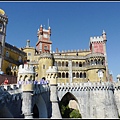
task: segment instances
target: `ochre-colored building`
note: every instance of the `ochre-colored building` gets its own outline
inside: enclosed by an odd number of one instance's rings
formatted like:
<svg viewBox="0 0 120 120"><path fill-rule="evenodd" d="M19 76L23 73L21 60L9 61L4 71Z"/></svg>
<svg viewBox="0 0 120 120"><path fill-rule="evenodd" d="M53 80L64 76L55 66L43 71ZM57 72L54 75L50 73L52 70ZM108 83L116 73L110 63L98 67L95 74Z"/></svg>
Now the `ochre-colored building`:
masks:
<svg viewBox="0 0 120 120"><path fill-rule="evenodd" d="M8 18L4 11L1 8L0 11L0 72L5 74L10 75L17 76L18 69L17 65L18 67L21 63L22 65L26 59L26 53L21 50L15 46L12 45L6 42L5 41L6 34L6 30L8 22Z"/></svg>
<svg viewBox="0 0 120 120"><path fill-rule="evenodd" d="M7 70L10 64L13 66L17 65L18 67L20 63L21 60L21 64L25 62L27 59L27 63L31 65L31 64L35 66L36 74L36 79L39 81L42 77L46 77L46 71L49 67L50 66L57 66L58 70L58 76L57 81L60 83L82 82L86 82L89 81L93 82L102 81L108 81L109 79L109 75L107 59L106 45L107 37L106 39L106 34L104 30L101 36L94 37L90 37L89 46L88 50L74 50L60 51L56 48L56 52L52 52L52 41L50 40L51 32L51 28L46 29L41 25L37 32L37 36L38 40L36 42L36 46L35 48L30 46L30 40L27 40L27 42L26 46L20 49L16 48L16 47L6 43L3 47L4 49L4 56L9 53L9 58L11 58L12 62L7 59L3 59L4 66L3 64L2 70L7 73ZM12 49L8 49L8 47L12 48ZM17 63L19 60L19 64Z"/></svg>
<svg viewBox="0 0 120 120"><path fill-rule="evenodd" d="M56 52L52 52L52 41L50 40L51 32L50 26L47 31L46 29L42 27L42 24L39 29L37 34L38 40L36 44L36 48L31 47L30 44L30 40L27 40L27 44L26 47L22 48L25 53L26 51L27 55L27 60L29 64L33 64L36 66L37 78L38 80L43 77L46 76L46 71L49 67L54 65L58 67L58 82L60 83L65 82L63 83L78 82L85 82L90 81L94 82L101 81L107 81L109 78L108 68L107 61L106 44L107 38L106 40L106 35L105 31L103 31L102 36L96 37L90 37L89 45L89 49L87 50L75 50L61 51L61 52L57 49L56 48Z"/></svg>

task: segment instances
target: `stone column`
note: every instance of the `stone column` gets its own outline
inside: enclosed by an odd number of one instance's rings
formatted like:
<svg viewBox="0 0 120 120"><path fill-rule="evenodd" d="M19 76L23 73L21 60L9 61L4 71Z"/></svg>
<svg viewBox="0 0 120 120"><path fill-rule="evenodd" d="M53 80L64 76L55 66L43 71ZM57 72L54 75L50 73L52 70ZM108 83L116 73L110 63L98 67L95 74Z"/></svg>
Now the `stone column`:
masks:
<svg viewBox="0 0 120 120"><path fill-rule="evenodd" d="M22 84L22 92L23 90L22 97L23 98L22 105L22 112L24 115L25 119L28 119L33 118L32 111L32 100L33 88L33 84Z"/></svg>
<svg viewBox="0 0 120 120"><path fill-rule="evenodd" d="M72 83L72 76L73 78L72 73L72 60L70 60L69 63L69 83Z"/></svg>

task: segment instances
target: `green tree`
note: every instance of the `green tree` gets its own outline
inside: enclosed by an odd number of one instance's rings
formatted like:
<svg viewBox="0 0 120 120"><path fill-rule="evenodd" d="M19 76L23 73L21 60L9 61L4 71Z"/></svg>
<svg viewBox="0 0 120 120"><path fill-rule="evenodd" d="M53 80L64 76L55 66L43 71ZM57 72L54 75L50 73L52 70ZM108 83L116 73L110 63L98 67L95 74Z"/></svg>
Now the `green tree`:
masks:
<svg viewBox="0 0 120 120"><path fill-rule="evenodd" d="M80 113L78 112L80 111L75 109L71 111L73 112L70 113L70 118L82 118Z"/></svg>
<svg viewBox="0 0 120 120"><path fill-rule="evenodd" d="M69 108L69 106L67 104L66 106L62 104L60 104L60 108L61 114L63 118L82 118L80 112L79 114L79 110Z"/></svg>

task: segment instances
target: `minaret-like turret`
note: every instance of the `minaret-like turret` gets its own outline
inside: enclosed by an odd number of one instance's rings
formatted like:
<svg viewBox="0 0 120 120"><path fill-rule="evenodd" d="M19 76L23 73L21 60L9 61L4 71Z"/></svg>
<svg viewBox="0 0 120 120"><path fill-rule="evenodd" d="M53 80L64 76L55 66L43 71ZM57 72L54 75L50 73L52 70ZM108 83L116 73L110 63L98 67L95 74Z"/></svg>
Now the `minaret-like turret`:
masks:
<svg viewBox="0 0 120 120"><path fill-rule="evenodd" d="M106 33L103 29L102 38L103 36L103 41L107 41Z"/></svg>
<svg viewBox="0 0 120 120"><path fill-rule="evenodd" d="M1 73L3 68L2 68L4 57L4 52L5 44L6 30L7 25L8 21L8 18L5 13L1 8L0 11L0 71Z"/></svg>
<svg viewBox="0 0 120 120"><path fill-rule="evenodd" d="M106 32L103 30L102 36L103 40L103 44L104 52L105 60L106 72L106 78L108 82L110 80L109 75L108 62L107 58L106 45L107 39Z"/></svg>
<svg viewBox="0 0 120 120"><path fill-rule="evenodd" d="M26 47L30 47L30 40L27 40L27 44Z"/></svg>

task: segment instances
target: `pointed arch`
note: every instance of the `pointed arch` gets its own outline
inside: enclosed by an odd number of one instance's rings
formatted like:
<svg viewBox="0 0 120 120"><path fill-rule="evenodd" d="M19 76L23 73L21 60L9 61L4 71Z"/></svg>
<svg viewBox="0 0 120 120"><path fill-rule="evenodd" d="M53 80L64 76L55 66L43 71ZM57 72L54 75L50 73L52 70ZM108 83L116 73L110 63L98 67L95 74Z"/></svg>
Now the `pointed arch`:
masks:
<svg viewBox="0 0 120 120"><path fill-rule="evenodd" d="M79 103L78 105L78 100L76 98L72 93L68 92L62 97L62 98L59 104L60 110L62 117L63 118L71 118L71 116L70 115L73 110L77 110L80 112L78 113L80 116L77 118L81 118L80 110ZM74 106L73 104L74 102Z"/></svg>

